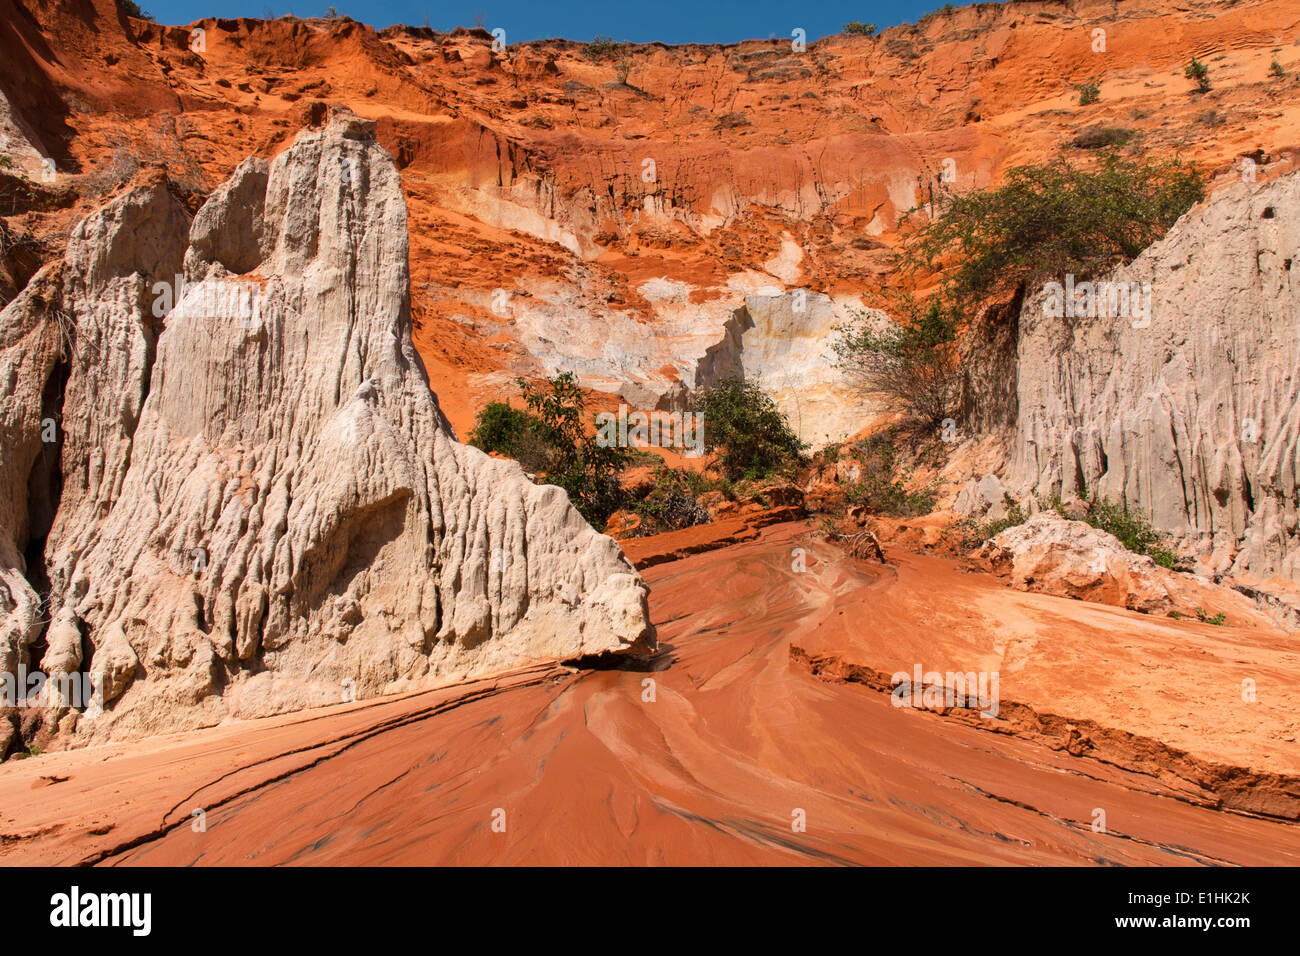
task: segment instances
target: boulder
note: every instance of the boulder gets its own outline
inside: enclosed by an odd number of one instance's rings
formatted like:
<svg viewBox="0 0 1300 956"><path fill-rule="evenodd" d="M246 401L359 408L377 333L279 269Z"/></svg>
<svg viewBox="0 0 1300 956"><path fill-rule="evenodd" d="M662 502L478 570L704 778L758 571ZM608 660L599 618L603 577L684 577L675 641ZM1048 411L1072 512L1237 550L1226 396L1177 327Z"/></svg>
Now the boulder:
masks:
<svg viewBox="0 0 1300 956"><path fill-rule="evenodd" d="M1067 519L1049 511L1038 513L1023 524L1006 529L982 545L971 557L978 567L1008 577L1014 588L1105 604L1140 612L1194 618L1211 623L1257 626L1268 619L1250 599L1233 588L1196 575L1172 571L1156 564L1151 558L1128 551L1116 537L1082 522Z"/></svg>
<svg viewBox="0 0 1300 956"><path fill-rule="evenodd" d="M1021 525L1008 528L983 544L973 557L990 571L1008 576L1013 587L1127 608L1136 611L1165 613L1176 608L1176 574L1155 564L1151 558L1129 552L1116 537L1080 521L1067 520L1051 512L1040 512Z"/></svg>

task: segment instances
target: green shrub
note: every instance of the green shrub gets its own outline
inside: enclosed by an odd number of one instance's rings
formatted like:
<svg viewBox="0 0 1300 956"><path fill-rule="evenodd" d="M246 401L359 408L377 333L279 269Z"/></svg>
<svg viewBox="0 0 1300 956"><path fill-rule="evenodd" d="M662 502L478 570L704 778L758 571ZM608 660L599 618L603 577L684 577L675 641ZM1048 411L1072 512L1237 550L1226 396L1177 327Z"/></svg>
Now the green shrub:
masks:
<svg viewBox="0 0 1300 956"><path fill-rule="evenodd" d="M1074 87L1079 94L1079 105L1084 106L1091 105L1099 102L1100 96L1100 86L1094 81L1088 82Z"/></svg>
<svg viewBox="0 0 1300 956"><path fill-rule="evenodd" d="M521 409L514 408L507 402L497 401L490 403L479 412L473 429L467 438L468 444L489 452L495 452L519 461L526 471L544 474L552 465L554 450L542 435L544 431L536 417Z"/></svg>
<svg viewBox="0 0 1300 956"><path fill-rule="evenodd" d="M865 23L858 21L852 21L844 25L843 31L845 34L854 35L870 36L875 34L877 29L876 24Z"/></svg>
<svg viewBox="0 0 1300 956"><path fill-rule="evenodd" d="M730 378L702 389L694 396L694 410L702 415L706 450L720 453L718 464L725 475L731 479L763 477L782 465L801 460L805 445L793 431L771 397L752 381Z"/></svg>
<svg viewBox="0 0 1300 956"><path fill-rule="evenodd" d="M1286 76L1287 72L1283 66L1275 59L1270 63L1270 74L1275 77L1282 78Z"/></svg>
<svg viewBox="0 0 1300 956"><path fill-rule="evenodd" d="M1194 57L1184 71L1184 76L1188 79L1196 81L1199 92L1208 92L1211 88L1208 66Z"/></svg>
<svg viewBox="0 0 1300 956"><path fill-rule="evenodd" d="M1091 526L1115 536L1128 551L1151 557L1160 566L1172 569L1175 563L1175 555L1168 546L1166 537L1153 528L1148 517L1136 509L1131 509L1106 499L1094 499L1089 504L1083 520Z"/></svg>
<svg viewBox="0 0 1300 956"><path fill-rule="evenodd" d="M1164 234L1180 215L1205 196L1206 178L1196 169L1177 160L1159 162L1122 158L1108 150L1099 157L1094 169L1075 166L1060 157L1046 164L1013 167L999 187L939 197L943 210L923 224L907 240L903 264L910 270L953 264L946 292L951 302L965 304L1054 276L1093 274L1120 261L1129 261Z"/></svg>
<svg viewBox="0 0 1300 956"><path fill-rule="evenodd" d="M573 373L565 372L538 386L517 378L528 410L517 410L502 402L492 402L479 413L468 441L477 447L519 459L524 467L565 490L576 509L594 526L603 527L610 514L624 505L626 498L618 477L631 456L625 448L601 445L595 432L587 429L584 396Z"/></svg>
<svg viewBox="0 0 1300 956"><path fill-rule="evenodd" d="M859 312L847 322L835 327L837 335L832 344L835 365L864 393L904 416L910 424L925 427L937 425L948 415L953 402L960 372L956 347L957 325L955 312L935 297L921 307L908 295L900 299L898 321L882 327L865 314Z"/></svg>
<svg viewBox="0 0 1300 956"><path fill-rule="evenodd" d="M1008 497L1006 501L1007 509L1006 514L1001 518L988 521L977 526L977 534L981 543L990 539L1005 530L1024 524L1029 518L1028 514L1019 503Z"/></svg>

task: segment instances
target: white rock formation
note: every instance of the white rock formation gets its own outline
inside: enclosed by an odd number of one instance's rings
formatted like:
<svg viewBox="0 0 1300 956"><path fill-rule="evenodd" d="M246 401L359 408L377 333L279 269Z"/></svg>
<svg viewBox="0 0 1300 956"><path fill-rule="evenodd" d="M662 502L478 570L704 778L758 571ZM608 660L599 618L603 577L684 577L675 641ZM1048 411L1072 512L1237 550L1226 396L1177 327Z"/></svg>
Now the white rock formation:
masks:
<svg viewBox="0 0 1300 956"><path fill-rule="evenodd" d="M954 513L965 516L969 515L992 521L1006 517L1008 510L1006 503L1006 490L996 475L987 474L977 480L972 478L963 487L957 495L952 507Z"/></svg>
<svg viewBox="0 0 1300 956"><path fill-rule="evenodd" d="M1040 512L1022 524L1006 529L984 543L973 558L993 572L1006 575L1015 588L1111 605L1147 613L1177 612L1190 616L1197 607L1230 610L1234 623L1244 619L1256 624L1261 617L1250 601L1230 589L1158 566L1150 557L1129 552L1116 537L1080 521L1067 520L1052 512Z"/></svg>
<svg viewBox="0 0 1300 956"><path fill-rule="evenodd" d="M754 282L737 282L737 288L701 288L660 278L645 282L638 290L653 310L653 318L600 302L581 268L561 280L546 278L530 282L527 295L510 296L498 323L479 328L484 335L507 335L516 340L545 376L572 370L585 388L621 394L635 409L673 408L675 393L733 376L756 381L774 400L799 436L815 447L844 439L860 430L879 414L879 408L856 392L851 382L835 367L832 346L835 325L847 322L862 303L850 297L838 298L769 284L760 292L745 291ZM492 299L481 295L476 303L485 311L492 311ZM446 295L473 300L473 293L445 291ZM710 297L701 303L691 294L704 292Z"/></svg>
<svg viewBox="0 0 1300 956"><path fill-rule="evenodd" d="M1018 371L1019 422L1008 482L1014 494L1076 492L1080 486L1151 513L1154 525L1196 549L1213 572L1300 579L1300 550L1297 539L1297 474L1300 469L1300 174L1293 173L1266 184L1236 183L1184 216L1159 243L1105 279L1115 283L1149 283L1154 303L1148 326L1142 316L1055 318L1044 315L1044 294L1028 297L1020 316Z"/></svg>
<svg viewBox="0 0 1300 956"><path fill-rule="evenodd" d="M854 311L866 311L859 301L797 291L748 295L743 309L738 311L727 336L698 363L695 377L698 384L707 384L729 374L756 381L772 397L797 434L814 448L844 439L861 430L881 412L871 401L861 396L834 363L832 343L836 336L835 326L850 321Z"/></svg>
<svg viewBox="0 0 1300 956"><path fill-rule="evenodd" d="M163 731L365 696L541 660L644 650L652 641L644 585L613 541L589 528L559 488L531 485L518 466L457 443L439 408L410 335L406 209L395 164L373 140L373 124L339 112L324 130L304 133L273 162L250 158L212 196L190 225L163 185L137 188L83 222L69 244L61 285L44 273L0 315L0 434L5 456L0 472L0 646L6 668L24 657L39 628L22 554L31 537L26 486L41 447L37 409L61 355L69 368L62 406L62 497L44 549L50 584L47 663L103 675L104 716L81 719L77 734L94 739ZM182 264L187 289L169 312L166 291ZM77 632L84 634L85 660L71 662Z"/></svg>

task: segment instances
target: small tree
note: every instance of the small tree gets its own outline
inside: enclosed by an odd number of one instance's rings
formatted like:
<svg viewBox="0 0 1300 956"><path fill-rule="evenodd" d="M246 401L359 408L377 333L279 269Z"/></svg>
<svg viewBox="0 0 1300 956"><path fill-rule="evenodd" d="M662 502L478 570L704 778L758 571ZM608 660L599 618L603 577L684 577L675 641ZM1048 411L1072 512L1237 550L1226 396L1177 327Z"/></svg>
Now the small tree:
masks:
<svg viewBox="0 0 1300 956"><path fill-rule="evenodd" d="M936 297L921 307L908 295L901 299L899 322L883 326L864 313L858 313L852 320L835 328L839 334L831 346L836 356L835 363L864 394L880 401L893 410L902 412L909 423L920 427L937 425L949 414L959 377L959 369L956 345L957 327L955 312Z"/></svg>
<svg viewBox="0 0 1300 956"><path fill-rule="evenodd" d="M134 18L146 20L150 21L154 20L154 16L141 9L136 0L119 0L121 8L125 14Z"/></svg>
<svg viewBox="0 0 1300 956"><path fill-rule="evenodd" d="M515 409L503 402L492 402L479 413L469 439L474 446L516 458L529 470L541 475L546 482L564 488L576 509L592 524L602 528L611 513L625 502L618 476L631 456L626 448L601 445L595 432L587 428L585 398L573 373L565 372L538 385L517 378L528 411Z"/></svg>
<svg viewBox="0 0 1300 956"><path fill-rule="evenodd" d="M877 29L876 25L871 23L865 23L858 21L853 21L846 24L843 29L844 33L851 35L871 36L875 34Z"/></svg>
<svg viewBox="0 0 1300 956"><path fill-rule="evenodd" d="M623 53L616 62L615 66L616 72L616 79L619 85L626 86L633 66L632 58Z"/></svg>
<svg viewBox="0 0 1300 956"><path fill-rule="evenodd" d="M585 399L573 373L566 372L549 379L545 386L531 384L522 379L516 379L529 409L539 422L542 435L556 453L546 473L546 480L565 489L574 505L591 524L602 527L610 514L622 505L623 495L618 476L631 457L628 449L599 443L595 431L586 428Z"/></svg>
<svg viewBox="0 0 1300 956"><path fill-rule="evenodd" d="M1195 81L1199 92L1208 92L1211 88L1208 66L1194 57L1185 69L1184 74L1186 78Z"/></svg>
<svg viewBox="0 0 1300 956"><path fill-rule="evenodd" d="M698 391L694 400L695 410L702 415L706 450L720 452L720 466L729 479L763 477L782 464L800 460L805 446L791 428L771 397L752 381L730 378Z"/></svg>

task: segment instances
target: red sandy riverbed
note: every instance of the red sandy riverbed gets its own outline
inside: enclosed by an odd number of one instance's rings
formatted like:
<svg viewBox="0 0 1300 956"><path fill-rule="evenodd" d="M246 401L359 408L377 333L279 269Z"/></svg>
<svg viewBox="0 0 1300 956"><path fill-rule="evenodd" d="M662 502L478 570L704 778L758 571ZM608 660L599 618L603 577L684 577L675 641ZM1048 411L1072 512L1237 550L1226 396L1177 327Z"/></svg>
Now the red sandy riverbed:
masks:
<svg viewBox="0 0 1300 956"><path fill-rule="evenodd" d="M762 530L758 538L651 567L645 573L664 651L648 669L538 668L437 690L143 741L45 756L0 767L0 863L209 864L1104 864L1300 864L1300 826L1283 820L1213 808L1223 795L1193 779L1207 767L1240 763L1258 793L1278 788L1272 807L1285 813L1294 777L1266 778L1256 758L1273 750L1278 771L1295 762L1294 743L1278 742L1272 710L1236 720L1227 703L1198 718L1220 726L1193 755L1161 746L1156 738L1186 734L1182 699L1153 693L1131 713L1104 663L1121 650L1185 676L1179 692L1199 693L1231 634L1212 641L1207 628L1005 589L996 579L963 573L950 562L902 555L889 567L851 561L792 522ZM946 670L991 653L978 636L988 614L1015 610L1021 660L1003 658L1002 697L1023 707L996 733L975 721L892 707L889 695L856 682L905 659ZM1073 674L1068 700L1098 752L1053 740L1052 726L1028 727L1025 718L1061 691L1065 674ZM1296 665L1261 633L1249 651L1280 674ZM1157 741L1126 756L1115 742L1132 729ZM792 570L794 547L806 548L807 572ZM1097 808L1105 811L1107 833L1091 829ZM1183 628L1179 641L1160 642L1167 627ZM206 830L194 831L194 810L205 811ZM791 827L800 810L807 829Z"/></svg>

